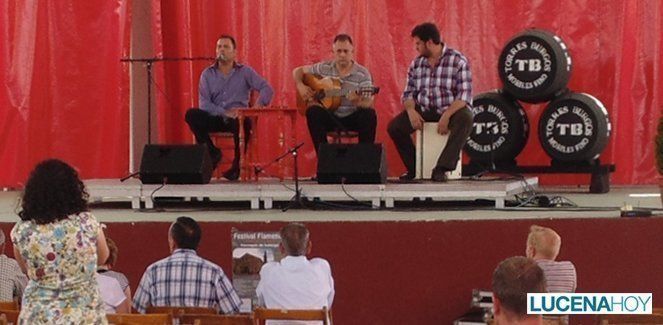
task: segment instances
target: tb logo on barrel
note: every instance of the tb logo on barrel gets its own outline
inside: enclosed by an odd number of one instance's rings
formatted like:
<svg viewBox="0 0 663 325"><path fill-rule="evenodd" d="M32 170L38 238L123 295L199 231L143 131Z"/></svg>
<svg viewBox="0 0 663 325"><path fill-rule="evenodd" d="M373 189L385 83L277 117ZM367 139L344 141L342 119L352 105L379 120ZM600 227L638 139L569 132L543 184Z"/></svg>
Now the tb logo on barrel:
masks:
<svg viewBox="0 0 663 325"><path fill-rule="evenodd" d="M509 53L506 57L504 72L512 72L514 64L517 72L539 72L541 71L550 72L552 64L551 56L547 48L537 42L534 41L530 43L522 42L517 44L509 50Z"/></svg>
<svg viewBox="0 0 663 325"><path fill-rule="evenodd" d="M559 37L547 31L536 29L529 29L515 36L506 44L501 53L498 64L498 69L500 78L504 84L504 90L515 98L526 102L535 103L546 101L551 99L560 93L566 87L571 71L571 60L566 46Z"/></svg>
<svg viewBox="0 0 663 325"><path fill-rule="evenodd" d="M610 131L610 124L606 110L602 103L592 96L584 93L569 93L554 100L548 105L542 114L539 123L539 139L543 148L550 157L559 161L589 161L597 158L607 143Z"/></svg>
<svg viewBox="0 0 663 325"><path fill-rule="evenodd" d="M513 161L522 150L527 140L529 129L527 117L521 105L516 101L500 92L488 92L477 95L473 100L472 112L474 116L473 123L473 130L464 149L473 162L490 162Z"/></svg>
<svg viewBox="0 0 663 325"><path fill-rule="evenodd" d="M557 108L555 112L553 112L548 120L546 127L546 136L550 137L554 134L561 136L567 136L580 137L584 136L588 137L593 135L593 122L584 108L575 106L570 109L566 106L562 106ZM572 115L566 116L563 120L559 117L565 114L569 114L570 111ZM574 122L572 121L579 121L580 122Z"/></svg>

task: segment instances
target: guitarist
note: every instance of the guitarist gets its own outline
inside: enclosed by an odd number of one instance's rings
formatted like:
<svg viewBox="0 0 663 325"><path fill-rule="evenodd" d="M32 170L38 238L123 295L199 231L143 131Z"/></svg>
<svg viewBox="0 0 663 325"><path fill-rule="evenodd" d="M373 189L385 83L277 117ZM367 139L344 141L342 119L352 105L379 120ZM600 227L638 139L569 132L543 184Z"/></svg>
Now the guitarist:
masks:
<svg viewBox="0 0 663 325"><path fill-rule="evenodd" d="M436 165L432 172L432 180L438 182L446 182L446 172L454 170L459 159L460 151L465 144L472 129L473 121L473 114L470 109L472 102L472 80L469 62L461 53L448 47L442 42L438 28L433 23L424 23L415 27L411 33L416 49L420 55L411 62L408 72L407 83L402 96L404 110L389 122L388 131L408 171L399 178L403 181L413 180L415 176L415 147L410 136L416 129L423 129L423 122L437 122L439 135L449 134L447 144L440 155Z"/></svg>
<svg viewBox="0 0 663 325"><path fill-rule="evenodd" d="M293 75L299 95L304 99L308 101L306 113L308 127L316 153L321 143L327 143L327 133L331 131L357 131L360 143L374 143L376 132L377 119L373 104L374 100L372 95L359 95L353 90L342 100L339 108L333 112L326 109L317 103L309 101L314 93L312 89L304 84L303 79L304 74L313 74L325 77L332 77L341 79L341 89L355 89L365 87L372 87L372 78L370 72L364 67L353 61L353 45L352 38L346 34L339 34L334 38L332 48L334 60L321 62L311 65L300 66L293 70Z"/></svg>

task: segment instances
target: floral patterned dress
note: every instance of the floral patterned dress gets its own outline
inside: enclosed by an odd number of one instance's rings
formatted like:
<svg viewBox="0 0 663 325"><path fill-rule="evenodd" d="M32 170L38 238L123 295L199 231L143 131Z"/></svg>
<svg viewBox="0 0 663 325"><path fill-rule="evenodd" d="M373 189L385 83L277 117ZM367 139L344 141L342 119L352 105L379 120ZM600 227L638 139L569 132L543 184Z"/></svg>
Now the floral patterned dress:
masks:
<svg viewBox="0 0 663 325"><path fill-rule="evenodd" d="M14 246L18 249L27 266L29 282L24 292L19 320L19 324L107 324L103 307L103 302L98 291L98 285L95 277L97 260L97 237L100 226L94 216L88 212L83 212L49 224L40 225L30 221L20 221L14 226L11 235Z"/></svg>

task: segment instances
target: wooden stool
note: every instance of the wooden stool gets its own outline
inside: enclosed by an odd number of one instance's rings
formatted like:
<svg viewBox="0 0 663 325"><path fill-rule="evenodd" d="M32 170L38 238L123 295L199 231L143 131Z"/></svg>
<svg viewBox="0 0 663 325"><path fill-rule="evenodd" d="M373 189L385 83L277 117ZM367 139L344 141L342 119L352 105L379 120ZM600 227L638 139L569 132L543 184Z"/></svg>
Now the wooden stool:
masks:
<svg viewBox="0 0 663 325"><path fill-rule="evenodd" d="M327 133L327 137L332 139L332 143L336 144L345 143L354 143L358 142L359 135L358 132L354 131L332 131Z"/></svg>
<svg viewBox="0 0 663 325"><path fill-rule="evenodd" d="M268 120L270 129L274 127L279 136L267 140L272 143L274 143L284 150L295 146L296 138L294 130L297 114L297 109L281 106L268 106L270 107L250 108L246 108L238 110L238 115L239 124L243 125L246 119L251 119L253 124L247 150L245 138L244 128L240 128L240 157L241 181L253 180L257 181L261 174L256 172L256 167L262 167L262 162L259 155L259 147L257 141L260 137L259 133L261 128L261 124L265 125L267 123L259 123L260 118ZM285 176L285 169L282 159L278 164L279 169L278 174L279 179L283 180ZM289 127L287 123L289 119Z"/></svg>
<svg viewBox="0 0 663 325"><path fill-rule="evenodd" d="M438 158L446 144L448 139L448 135L441 135L437 133L437 122L425 122L423 126L423 130L416 130L415 140L416 154L416 170L415 177L418 179L431 179L432 169L436 166ZM459 159L455 170L447 173L447 179L460 179L462 175L462 151L459 155Z"/></svg>
<svg viewBox="0 0 663 325"><path fill-rule="evenodd" d="M218 179L222 177L223 172L230 168L232 164L234 157L235 148L234 141L234 136L232 132L215 132L209 134L210 137L213 143L218 149L222 151L222 158L217 167L213 172L213 177ZM230 155L227 153L230 152Z"/></svg>

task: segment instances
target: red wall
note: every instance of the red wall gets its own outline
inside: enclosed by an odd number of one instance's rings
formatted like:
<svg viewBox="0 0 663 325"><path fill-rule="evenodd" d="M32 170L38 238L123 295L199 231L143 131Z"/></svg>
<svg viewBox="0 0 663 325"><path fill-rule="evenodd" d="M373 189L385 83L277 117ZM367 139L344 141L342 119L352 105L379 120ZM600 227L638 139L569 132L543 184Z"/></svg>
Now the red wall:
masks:
<svg viewBox="0 0 663 325"><path fill-rule="evenodd" d="M559 259L572 260L578 269L578 292L653 292L654 306L662 307L660 300L663 295L663 237L659 235L663 226L663 218L645 219L576 219L422 222L332 222L309 223L313 242L313 256L320 256L329 260L336 283L336 296L333 308L334 318L337 324L449 324L469 307L472 288L489 288L492 272L499 261L510 256L524 254L524 245L529 226L535 224L552 227L564 238ZM134 290L146 266L168 254L166 237L169 223L110 223L106 234L117 242L120 252L116 269L126 273ZM229 271L231 263L230 229L276 231L283 223L236 223L210 222L202 224L203 238L199 253ZM588 324L592 318L573 316L571 322ZM1 224L8 234L11 224Z"/></svg>

